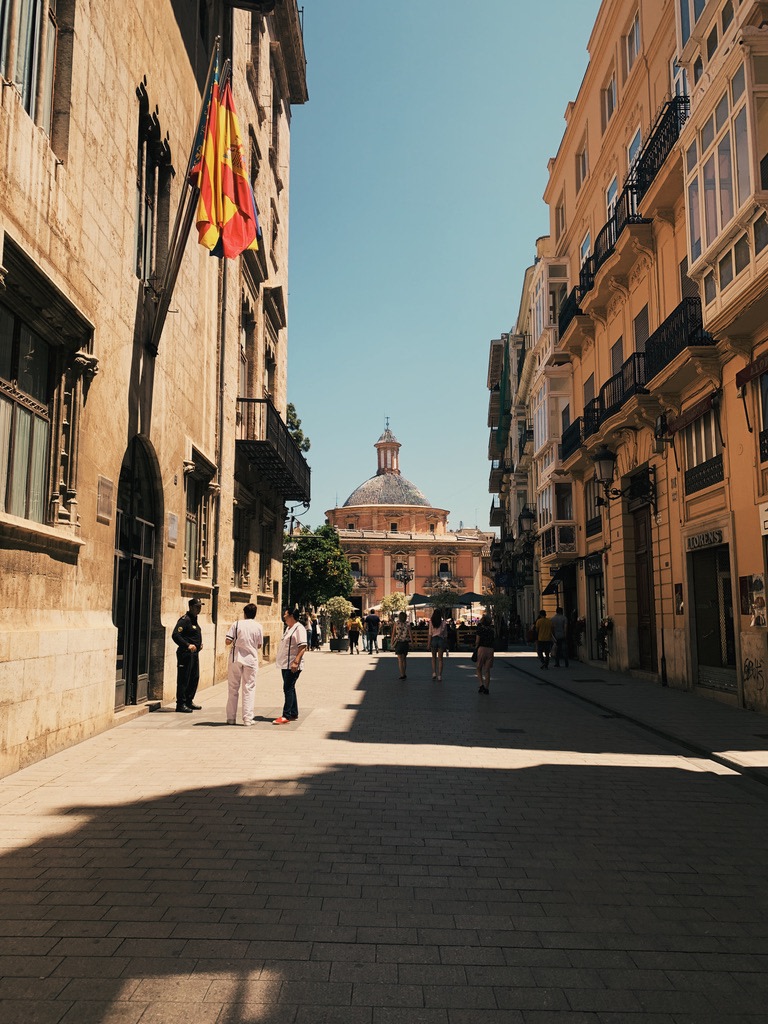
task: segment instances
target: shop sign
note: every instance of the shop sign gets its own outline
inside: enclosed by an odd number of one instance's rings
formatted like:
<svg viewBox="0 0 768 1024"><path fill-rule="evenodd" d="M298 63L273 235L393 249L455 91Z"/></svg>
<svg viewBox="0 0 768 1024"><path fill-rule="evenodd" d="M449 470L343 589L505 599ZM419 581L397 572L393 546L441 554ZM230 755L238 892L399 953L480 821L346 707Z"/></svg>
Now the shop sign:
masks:
<svg viewBox="0 0 768 1024"><path fill-rule="evenodd" d="M693 423L711 409L716 392L714 392L705 398L699 401L677 417L670 417L667 422L667 431L671 436Z"/></svg>
<svg viewBox="0 0 768 1024"><path fill-rule="evenodd" d="M588 556L585 560L585 574L589 576L601 575L603 571L602 554L598 553Z"/></svg>
<svg viewBox="0 0 768 1024"><path fill-rule="evenodd" d="M768 351L760 356L745 367L736 374L735 383L738 388L742 387L747 383L764 373L768 372Z"/></svg>
<svg viewBox="0 0 768 1024"><path fill-rule="evenodd" d="M686 547L688 551L720 545L723 543L723 529L715 529L690 536L686 539Z"/></svg>

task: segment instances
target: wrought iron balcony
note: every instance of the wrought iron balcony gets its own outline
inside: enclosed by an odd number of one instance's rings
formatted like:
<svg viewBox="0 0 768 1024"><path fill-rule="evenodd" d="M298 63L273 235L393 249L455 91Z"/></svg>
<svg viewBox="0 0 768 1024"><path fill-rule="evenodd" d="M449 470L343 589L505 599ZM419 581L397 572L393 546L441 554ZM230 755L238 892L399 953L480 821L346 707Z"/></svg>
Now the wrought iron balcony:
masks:
<svg viewBox="0 0 768 1024"><path fill-rule="evenodd" d="M520 431L519 444L519 458L522 459L526 451L527 445L533 442L534 437L534 433L532 425L527 425Z"/></svg>
<svg viewBox="0 0 768 1024"><path fill-rule="evenodd" d="M583 419L583 438L585 439L597 432L600 426L600 397L595 397L585 405Z"/></svg>
<svg viewBox="0 0 768 1024"><path fill-rule="evenodd" d="M647 393L645 386L645 353L633 353L623 364L619 372L613 375L602 387L600 393L600 419L601 423L620 410L625 401L634 395Z"/></svg>
<svg viewBox="0 0 768 1024"><path fill-rule="evenodd" d="M574 454L577 450L583 446L584 438L584 422L582 417L578 417L563 431L561 442L562 460L564 462Z"/></svg>
<svg viewBox="0 0 768 1024"><path fill-rule="evenodd" d="M686 96L676 96L663 106L650 132L647 140L628 179L634 188L637 204L644 197L671 152L690 113L690 99Z"/></svg>
<svg viewBox="0 0 768 1024"><path fill-rule="evenodd" d="M496 459L491 461L491 469L489 475L489 492L495 494L499 494L504 475L513 472L513 466L511 462L507 460Z"/></svg>
<svg viewBox="0 0 768 1024"><path fill-rule="evenodd" d="M574 317L582 314L578 302L578 287L574 287L562 304L560 310L558 321L559 337L562 339Z"/></svg>
<svg viewBox="0 0 768 1024"><path fill-rule="evenodd" d="M237 449L243 452L259 474L286 501L310 502L310 469L300 450L274 406L268 399L241 399L237 400Z"/></svg>
<svg viewBox="0 0 768 1024"><path fill-rule="evenodd" d="M504 523L504 508L494 500L493 500L490 507L489 520L489 524L492 526L502 526Z"/></svg>
<svg viewBox="0 0 768 1024"><path fill-rule="evenodd" d="M685 494L689 495L723 481L724 477L723 458L721 453L710 459L685 471Z"/></svg>
<svg viewBox="0 0 768 1024"><path fill-rule="evenodd" d="M692 346L714 346L717 342L703 327L701 301L699 297L686 297L648 339L645 348L645 357L646 379L650 381L669 364L679 353Z"/></svg>

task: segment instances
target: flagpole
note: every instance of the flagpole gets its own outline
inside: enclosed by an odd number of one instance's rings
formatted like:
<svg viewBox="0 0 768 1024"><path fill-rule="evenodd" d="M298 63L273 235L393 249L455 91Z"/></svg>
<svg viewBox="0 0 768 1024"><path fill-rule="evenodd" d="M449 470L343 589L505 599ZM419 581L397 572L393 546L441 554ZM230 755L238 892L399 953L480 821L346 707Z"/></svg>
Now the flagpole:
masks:
<svg viewBox="0 0 768 1024"><path fill-rule="evenodd" d="M168 249L163 277L158 289L157 305L149 339L146 345L153 355L157 355L159 342L167 315L186 244L194 218L195 205L199 191L198 187L190 181L190 174L194 163L201 126L204 129L215 69L220 54L221 36L216 36L203 92L200 113L182 185L182 195L177 211ZM230 62L227 60L221 73L229 75Z"/></svg>

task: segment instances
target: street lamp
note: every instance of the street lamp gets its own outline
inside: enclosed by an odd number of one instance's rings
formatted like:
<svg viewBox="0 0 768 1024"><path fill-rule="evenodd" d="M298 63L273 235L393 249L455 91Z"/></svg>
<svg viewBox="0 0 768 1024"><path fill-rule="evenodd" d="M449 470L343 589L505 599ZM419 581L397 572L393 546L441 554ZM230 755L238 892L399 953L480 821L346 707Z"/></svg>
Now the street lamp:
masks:
<svg viewBox="0 0 768 1024"><path fill-rule="evenodd" d="M521 534L530 535L533 529L536 518L536 512L528 506L525 506L521 511L518 518L520 532Z"/></svg>
<svg viewBox="0 0 768 1024"><path fill-rule="evenodd" d="M616 497L620 495L611 493L612 490L610 486L614 478L616 458L616 454L603 445L592 454L592 460L595 466L595 479L603 488L607 497L612 496Z"/></svg>
<svg viewBox="0 0 768 1024"><path fill-rule="evenodd" d="M407 598L407 589L408 585L413 579L415 574L415 570L409 567L400 565L393 571L393 578L398 581L403 583L404 594Z"/></svg>

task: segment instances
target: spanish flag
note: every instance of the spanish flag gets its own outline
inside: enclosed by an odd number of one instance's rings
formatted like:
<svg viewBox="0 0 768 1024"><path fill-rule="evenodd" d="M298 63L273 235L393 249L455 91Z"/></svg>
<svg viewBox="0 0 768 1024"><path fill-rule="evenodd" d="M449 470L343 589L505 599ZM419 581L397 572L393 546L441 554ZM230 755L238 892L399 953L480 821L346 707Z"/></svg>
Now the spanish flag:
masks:
<svg viewBox="0 0 768 1024"><path fill-rule="evenodd" d="M197 174L197 185L200 191L196 219L200 244L211 250L211 255L234 259L247 249L256 249L261 234L252 187L248 178L241 133L228 80L220 92L218 68L213 80L202 146L195 158L192 175Z"/></svg>

